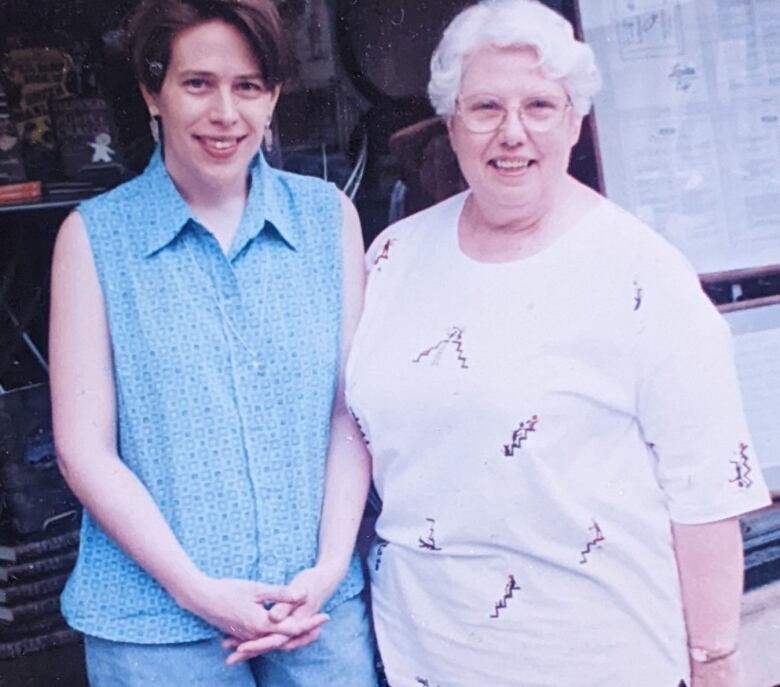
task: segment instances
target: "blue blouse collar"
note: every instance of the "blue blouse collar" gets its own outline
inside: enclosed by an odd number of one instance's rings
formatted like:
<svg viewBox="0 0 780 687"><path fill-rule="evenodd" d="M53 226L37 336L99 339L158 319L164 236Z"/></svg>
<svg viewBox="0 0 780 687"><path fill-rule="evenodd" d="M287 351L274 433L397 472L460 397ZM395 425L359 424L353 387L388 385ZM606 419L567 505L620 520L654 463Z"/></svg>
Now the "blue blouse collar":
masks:
<svg viewBox="0 0 780 687"><path fill-rule="evenodd" d="M280 173L269 165L260 151L252 160L249 171L251 182L244 214L230 250L230 256L239 254L244 247L261 233L267 224L271 225L287 245L294 251L299 238L292 216L292 200L287 187L280 178ZM148 257L169 245L189 223L195 221L192 211L177 189L166 168L158 145L142 175L148 183L144 198L139 198L139 202L144 204L148 217L146 223L147 228L144 255Z"/></svg>

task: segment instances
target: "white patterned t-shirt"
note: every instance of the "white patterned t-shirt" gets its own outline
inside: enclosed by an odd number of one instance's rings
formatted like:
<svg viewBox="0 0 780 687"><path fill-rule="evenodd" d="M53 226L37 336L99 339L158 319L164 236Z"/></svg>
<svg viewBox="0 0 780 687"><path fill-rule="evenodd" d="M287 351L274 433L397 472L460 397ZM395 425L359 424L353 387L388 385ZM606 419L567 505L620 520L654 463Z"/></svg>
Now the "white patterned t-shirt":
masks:
<svg viewBox="0 0 780 687"><path fill-rule="evenodd" d="M742 411L728 327L701 291L694 271L673 247L629 214L604 199L549 247L529 258L507 263L482 263L466 257L458 245L457 224L468 191L391 226L377 239L367 259L370 271L365 308L348 367L347 396L373 455L375 484L383 505L369 562L377 637L392 687L516 686L526 687L676 687L689 679L686 636L669 521L700 523L731 517L769 503Z"/></svg>

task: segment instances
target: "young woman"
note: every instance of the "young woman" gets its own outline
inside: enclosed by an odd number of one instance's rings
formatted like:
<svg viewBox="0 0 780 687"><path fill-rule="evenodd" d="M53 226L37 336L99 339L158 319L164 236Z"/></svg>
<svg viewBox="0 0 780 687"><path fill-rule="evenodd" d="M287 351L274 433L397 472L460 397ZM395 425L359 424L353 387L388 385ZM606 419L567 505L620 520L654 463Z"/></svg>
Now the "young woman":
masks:
<svg viewBox="0 0 780 687"><path fill-rule="evenodd" d="M88 674L92 685L312 686L326 684L373 686L373 667L364 606L358 595L364 582L352 550L369 482L370 462L342 398L341 368L362 306L362 241L355 209L331 184L273 170L258 152L287 72L288 59L278 16L271 0L142 0L130 24L133 62L150 114L159 125L161 144L141 176L82 205L65 220L56 243L53 268L51 328L51 379L56 443L63 475L86 509L79 558L62 598L63 612L71 625L85 633Z"/></svg>

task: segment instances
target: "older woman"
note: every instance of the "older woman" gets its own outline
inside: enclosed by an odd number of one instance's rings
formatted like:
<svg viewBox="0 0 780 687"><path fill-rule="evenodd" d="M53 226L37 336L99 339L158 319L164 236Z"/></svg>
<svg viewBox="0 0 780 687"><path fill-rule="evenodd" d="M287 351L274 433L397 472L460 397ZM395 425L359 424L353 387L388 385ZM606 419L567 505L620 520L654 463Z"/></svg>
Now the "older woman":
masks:
<svg viewBox="0 0 780 687"><path fill-rule="evenodd" d="M134 64L150 114L160 125L161 145L140 177L83 205L66 220L56 242L53 270L51 329L52 388L56 444L63 474L86 508L78 562L61 600L68 623L85 633L87 668L92 687L167 685L313 687L325 684L371 686L375 679L365 609L359 595L363 575L352 551L371 472L368 457L341 396L340 368L362 305L362 239L354 207L331 184L274 170L257 153L273 113L288 64L279 17L271 0L142 0L130 24ZM264 653L243 665L227 666L222 635L246 642L229 656L229 664Z"/></svg>
<svg viewBox="0 0 780 687"><path fill-rule="evenodd" d="M469 190L387 228L370 250L366 304L348 367L347 398L373 453L375 483L383 504L370 563L375 621L381 655L392 687L496 685L526 687L734 687L740 684L737 639L742 566L738 515L769 502L741 410L728 329L700 289L695 273L678 253L650 229L567 174L569 156L599 80L591 50L574 38L570 24L544 5L528 0L495 0L466 8L448 27L432 59L429 93L443 118Z"/></svg>

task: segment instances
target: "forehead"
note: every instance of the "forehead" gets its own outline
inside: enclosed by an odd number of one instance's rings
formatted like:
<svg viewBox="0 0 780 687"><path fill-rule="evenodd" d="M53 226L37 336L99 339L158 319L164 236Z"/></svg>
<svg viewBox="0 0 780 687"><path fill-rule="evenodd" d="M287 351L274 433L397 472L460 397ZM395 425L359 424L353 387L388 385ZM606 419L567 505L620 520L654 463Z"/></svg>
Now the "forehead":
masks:
<svg viewBox="0 0 780 687"><path fill-rule="evenodd" d="M489 45L478 48L464 57L460 88L460 95L467 95L478 92L510 95L516 93L532 92L566 93L560 79L551 78L539 64L538 54L534 48L521 46L503 47Z"/></svg>
<svg viewBox="0 0 780 687"><path fill-rule="evenodd" d="M177 71L187 70L217 72L229 71L244 74L259 72L260 68L250 45L245 36L233 24L220 20L210 20L185 29L178 33L172 41L170 67Z"/></svg>

